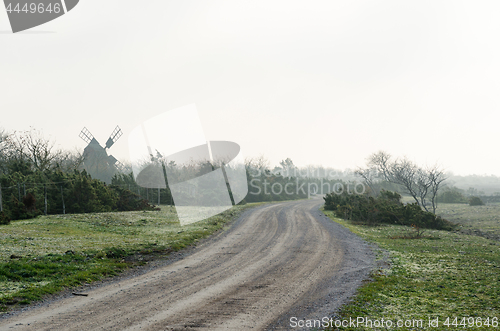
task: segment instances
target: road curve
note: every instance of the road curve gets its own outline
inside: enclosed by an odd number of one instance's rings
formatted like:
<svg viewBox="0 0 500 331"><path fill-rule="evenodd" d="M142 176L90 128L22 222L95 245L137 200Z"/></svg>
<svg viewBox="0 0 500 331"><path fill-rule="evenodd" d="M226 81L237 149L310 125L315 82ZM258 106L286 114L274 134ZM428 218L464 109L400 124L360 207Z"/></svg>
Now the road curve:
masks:
<svg viewBox="0 0 500 331"><path fill-rule="evenodd" d="M188 256L181 260L133 278L122 280L91 290L88 297L74 297L64 298L0 321L0 330L107 330L127 331L140 330L184 330L188 329L205 330L282 330L295 329L290 326L290 318L309 319L327 317L351 296L373 266L374 255L368 245L343 227L329 220L317 210L323 200L311 199L263 206L246 211L226 232L200 245Z"/></svg>

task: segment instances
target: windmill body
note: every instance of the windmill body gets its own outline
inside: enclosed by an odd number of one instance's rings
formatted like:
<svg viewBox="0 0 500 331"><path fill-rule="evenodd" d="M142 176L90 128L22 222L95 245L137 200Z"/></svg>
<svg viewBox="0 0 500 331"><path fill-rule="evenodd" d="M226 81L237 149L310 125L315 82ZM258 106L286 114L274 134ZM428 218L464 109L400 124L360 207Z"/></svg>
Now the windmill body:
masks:
<svg viewBox="0 0 500 331"><path fill-rule="evenodd" d="M107 150L121 137L122 133L121 129L117 126L108 139L104 148L93 136L88 129L84 127L79 136L88 144L84 151L83 155L84 159L83 164L85 170L94 178L105 182L109 184L113 176L117 171L117 166L119 163L116 158L111 155L108 155Z"/></svg>

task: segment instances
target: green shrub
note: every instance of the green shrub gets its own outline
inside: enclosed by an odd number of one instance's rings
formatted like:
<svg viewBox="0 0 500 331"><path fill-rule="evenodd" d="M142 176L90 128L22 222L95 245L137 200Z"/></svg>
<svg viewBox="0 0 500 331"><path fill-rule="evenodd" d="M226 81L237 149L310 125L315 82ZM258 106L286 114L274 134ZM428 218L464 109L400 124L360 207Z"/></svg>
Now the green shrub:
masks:
<svg viewBox="0 0 500 331"><path fill-rule="evenodd" d="M114 190L118 195L116 202L116 209L119 211L127 211L150 210L158 210L158 208L155 208L148 203L145 199L143 199L137 194L127 189L122 188L118 186L112 185L109 187Z"/></svg>
<svg viewBox="0 0 500 331"><path fill-rule="evenodd" d="M376 198L365 195L357 195L344 193L340 194L332 193L328 194L324 197L325 203L325 209L334 211L336 216L341 218L348 219L368 225L373 225L381 223L398 224L420 228L428 228L446 230L451 230L455 228L455 224L422 209L417 203L405 204L401 203L401 197L398 193L386 191L382 191L379 197Z"/></svg>
<svg viewBox="0 0 500 331"><path fill-rule="evenodd" d="M0 175L0 184L4 190L4 195L11 198L3 200L4 216L2 222L7 223L7 219L15 220L33 218L43 213L45 209L45 196L48 214L62 214L63 210L67 213L85 213L119 211L154 210L153 206L136 194L126 189L116 186L107 185L103 182L93 178L84 171L74 171L67 173L55 168L55 170L38 171L24 174L18 172ZM6 189L10 189L8 196Z"/></svg>
<svg viewBox="0 0 500 331"><path fill-rule="evenodd" d="M445 187L442 193L438 194L437 198L437 202L444 203L467 203L467 197L463 194L463 190L457 189L459 188L453 187L449 188Z"/></svg>
<svg viewBox="0 0 500 331"><path fill-rule="evenodd" d="M3 211L1 212L0 213L0 225L8 225L10 223L10 219Z"/></svg>
<svg viewBox="0 0 500 331"><path fill-rule="evenodd" d="M484 203L479 197L475 196L469 198L469 205L472 206L479 206L484 205Z"/></svg>
<svg viewBox="0 0 500 331"><path fill-rule="evenodd" d="M30 205L27 207L24 202L19 201L13 194L9 205L9 210L10 218L15 220L18 219L27 219L34 218L40 214L31 204L31 202L28 202ZM23 199L23 201L29 201L29 199Z"/></svg>

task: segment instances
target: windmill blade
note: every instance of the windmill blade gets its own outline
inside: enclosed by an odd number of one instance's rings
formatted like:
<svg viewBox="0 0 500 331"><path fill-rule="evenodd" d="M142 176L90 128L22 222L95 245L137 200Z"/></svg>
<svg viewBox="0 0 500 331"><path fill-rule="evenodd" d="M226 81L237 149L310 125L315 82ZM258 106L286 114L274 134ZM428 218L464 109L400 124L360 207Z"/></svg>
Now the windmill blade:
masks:
<svg viewBox="0 0 500 331"><path fill-rule="evenodd" d="M108 139L106 143L106 147L105 148L109 149L123 134L121 128L120 130L119 126L116 126L116 127Z"/></svg>
<svg viewBox="0 0 500 331"><path fill-rule="evenodd" d="M80 133L79 136L82 139L88 144L94 139L93 135L90 132L85 126Z"/></svg>
<svg viewBox="0 0 500 331"><path fill-rule="evenodd" d="M120 161L116 161L116 163L114 165L117 170L121 172L125 172L126 170L126 166L122 163Z"/></svg>
<svg viewBox="0 0 500 331"><path fill-rule="evenodd" d="M110 155L108 157L108 163L111 165L115 165L118 161L114 156Z"/></svg>

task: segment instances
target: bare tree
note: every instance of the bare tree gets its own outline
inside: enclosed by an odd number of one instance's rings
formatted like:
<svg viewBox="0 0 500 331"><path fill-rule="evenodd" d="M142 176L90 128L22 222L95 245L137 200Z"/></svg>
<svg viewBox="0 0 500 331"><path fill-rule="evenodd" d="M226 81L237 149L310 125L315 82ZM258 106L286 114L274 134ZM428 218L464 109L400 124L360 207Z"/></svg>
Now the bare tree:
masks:
<svg viewBox="0 0 500 331"><path fill-rule="evenodd" d="M364 179L366 185L370 188L370 194L376 196L380 193L380 189L377 185L377 183L376 183L379 178L378 173L376 169L372 167L373 168L359 168L355 170L354 174Z"/></svg>
<svg viewBox="0 0 500 331"><path fill-rule="evenodd" d="M406 158L399 159L392 161L391 155L385 152L381 151L370 156L367 163L368 168L364 169L360 168L356 172L357 175L362 177L370 187L374 186L374 182L378 179L382 179L395 184L401 185L421 207L428 211L427 204L427 200L430 200L433 214L437 207L436 202L437 194L440 187L447 178L443 170L436 166L425 169L420 167L416 164ZM373 177L370 173L373 169L377 171L378 175Z"/></svg>
<svg viewBox="0 0 500 331"><path fill-rule="evenodd" d="M396 161L390 164L387 178L386 179L390 182L400 185L405 188L408 193L412 196L417 203L425 208L425 204L424 199L420 194L424 194L425 189L419 184L422 184L423 174L420 168L408 159L404 158L404 159Z"/></svg>
<svg viewBox="0 0 500 331"><path fill-rule="evenodd" d="M432 183L430 188L431 200L433 212L434 214L437 207L437 196L439 188L442 186L445 181L446 181L447 177L443 171L439 168L437 166L433 166L433 167L427 170L428 176L431 182Z"/></svg>
<svg viewBox="0 0 500 331"><path fill-rule="evenodd" d="M25 131L21 136L21 137L26 145L27 156L31 161L37 170L45 170L49 168L57 158L61 151L54 151L54 143L44 138L40 132L32 129L29 131Z"/></svg>
<svg viewBox="0 0 500 331"><path fill-rule="evenodd" d="M367 163L369 168L372 169L376 170L384 179L388 180L391 174L390 173L391 161L390 163L391 158L391 155L386 152L382 151L378 151L380 152L375 153L368 157L368 161Z"/></svg>
<svg viewBox="0 0 500 331"><path fill-rule="evenodd" d="M84 157L82 152L78 150L72 151L60 151L53 160L53 163L60 167L63 172L70 172L74 170L79 170L83 169L83 165Z"/></svg>
<svg viewBox="0 0 500 331"><path fill-rule="evenodd" d="M3 128L0 128L0 144L2 144L4 140L5 140L8 135Z"/></svg>
<svg viewBox="0 0 500 331"><path fill-rule="evenodd" d="M416 184L417 196L419 197L420 201L420 205L422 206L428 211L426 198L432 185L432 181L430 180L429 173L425 170L421 168L418 168L417 173L416 180Z"/></svg>
<svg viewBox="0 0 500 331"><path fill-rule="evenodd" d="M38 170L45 170L51 167L62 152L54 150L54 143L49 140L44 138L40 132L33 129L28 130L30 131L15 132L8 135L5 139L5 143L4 156L10 161L25 161Z"/></svg>
<svg viewBox="0 0 500 331"><path fill-rule="evenodd" d="M266 173L267 170L268 172L270 167L270 163L262 154L261 156L252 158L248 158L248 156L245 160L245 165L250 174L256 177L258 177Z"/></svg>
<svg viewBox="0 0 500 331"><path fill-rule="evenodd" d="M7 158L8 160L7 153L7 144L6 140L8 136L4 129L0 129L0 174L4 173L6 172Z"/></svg>
<svg viewBox="0 0 500 331"><path fill-rule="evenodd" d="M293 161L289 158L286 159L281 161L280 164L283 170L283 174L282 175L289 178L294 177L298 174L296 174L297 167L293 164Z"/></svg>

